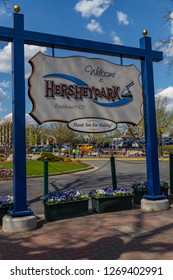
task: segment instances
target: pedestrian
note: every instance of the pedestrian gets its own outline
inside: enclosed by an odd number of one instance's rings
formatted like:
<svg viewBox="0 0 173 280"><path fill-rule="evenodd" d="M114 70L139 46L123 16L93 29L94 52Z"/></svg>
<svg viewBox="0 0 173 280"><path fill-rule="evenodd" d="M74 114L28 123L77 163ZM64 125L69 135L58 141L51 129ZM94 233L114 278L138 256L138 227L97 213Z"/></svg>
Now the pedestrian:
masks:
<svg viewBox="0 0 173 280"><path fill-rule="evenodd" d="M74 147L72 151L73 156L74 160L76 157L76 149Z"/></svg>
<svg viewBox="0 0 173 280"><path fill-rule="evenodd" d="M127 152L126 148L123 148L122 151L122 156L125 157Z"/></svg>
<svg viewBox="0 0 173 280"><path fill-rule="evenodd" d="M76 156L79 157L80 155L80 150L78 149L76 149Z"/></svg>
<svg viewBox="0 0 173 280"><path fill-rule="evenodd" d="M84 154L84 150L82 149L81 148L80 153L80 154L82 158Z"/></svg>
<svg viewBox="0 0 173 280"><path fill-rule="evenodd" d="M98 154L99 158L100 158L102 151L103 150L99 147L98 152Z"/></svg>

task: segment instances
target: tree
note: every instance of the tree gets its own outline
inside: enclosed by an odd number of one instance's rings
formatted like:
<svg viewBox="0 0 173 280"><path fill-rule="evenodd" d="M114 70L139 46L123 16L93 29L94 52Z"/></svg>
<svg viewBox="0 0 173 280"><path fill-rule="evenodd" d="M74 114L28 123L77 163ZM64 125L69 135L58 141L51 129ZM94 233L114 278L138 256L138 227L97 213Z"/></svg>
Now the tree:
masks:
<svg viewBox="0 0 173 280"><path fill-rule="evenodd" d="M9 150L13 149L12 148L12 121L9 119L5 119L7 120L0 121L0 145L2 145L4 147L6 156L7 158Z"/></svg>
<svg viewBox="0 0 173 280"><path fill-rule="evenodd" d="M144 137L144 119L142 119L138 125L124 124L123 127L123 132L124 136L128 137L137 138L137 139L140 138Z"/></svg>
<svg viewBox="0 0 173 280"><path fill-rule="evenodd" d="M167 97L160 96L156 96L156 116L157 128L157 132L158 142L161 148L161 156L162 154L162 148L163 134L169 132L173 122L173 109L172 111L168 111L166 107L167 107L168 103Z"/></svg>
<svg viewBox="0 0 173 280"><path fill-rule="evenodd" d="M173 122L173 109L172 111L168 111L167 109L168 101L167 97L164 97L159 95L155 97L156 115L156 119L157 133L158 141L159 145L162 145L163 137L164 134L168 133L170 134ZM124 124L122 130L124 134L125 135L129 137L138 138L144 137L144 119L142 119L142 121L136 126L135 126L128 124Z"/></svg>
<svg viewBox="0 0 173 280"><path fill-rule="evenodd" d="M166 24L167 24L171 31L171 35L169 37L160 39L157 43L156 46L158 49L162 50L165 54L165 61L167 62L168 66L168 72L170 73L173 69L173 34L172 30L173 24L173 10L167 10L164 15L164 20ZM169 1L173 2L173 0L171 0Z"/></svg>
<svg viewBox="0 0 173 280"><path fill-rule="evenodd" d="M11 1L9 0L2 0L2 1L7 8L9 2Z"/></svg>
<svg viewBox="0 0 173 280"><path fill-rule="evenodd" d="M47 129L47 136L53 136L56 140L57 144L58 142L59 147L64 143L69 143L71 144L76 142L76 136L77 134L73 131L68 128L66 124L62 123L51 123L49 127Z"/></svg>
<svg viewBox="0 0 173 280"><path fill-rule="evenodd" d="M46 143L46 129L44 125L40 125L36 124L37 125L31 125L27 127L26 132L26 142L27 148L33 145L37 145L37 146L43 143Z"/></svg>

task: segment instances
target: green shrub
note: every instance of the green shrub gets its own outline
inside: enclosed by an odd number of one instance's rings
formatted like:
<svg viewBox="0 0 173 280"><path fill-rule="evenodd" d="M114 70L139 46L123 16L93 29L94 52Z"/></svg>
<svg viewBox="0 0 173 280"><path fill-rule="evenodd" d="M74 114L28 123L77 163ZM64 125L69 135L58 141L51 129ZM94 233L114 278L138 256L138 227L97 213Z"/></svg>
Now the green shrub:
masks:
<svg viewBox="0 0 173 280"><path fill-rule="evenodd" d="M173 152L173 145L164 145L162 147L163 153L166 152L164 153L169 153Z"/></svg>
<svg viewBox="0 0 173 280"><path fill-rule="evenodd" d="M54 153L48 152L42 152L41 156L36 160L42 161L47 160L52 162L63 161L62 157L59 157L52 154Z"/></svg>

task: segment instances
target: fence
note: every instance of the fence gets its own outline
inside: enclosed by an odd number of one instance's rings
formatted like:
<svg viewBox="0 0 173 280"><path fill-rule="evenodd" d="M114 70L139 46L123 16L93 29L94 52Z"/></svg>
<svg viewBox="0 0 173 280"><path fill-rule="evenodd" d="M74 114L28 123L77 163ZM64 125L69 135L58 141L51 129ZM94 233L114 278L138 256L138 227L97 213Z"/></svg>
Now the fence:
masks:
<svg viewBox="0 0 173 280"><path fill-rule="evenodd" d="M66 190L72 188L79 189L83 191L88 192L92 189L105 187L109 186L113 186L114 188L119 187L129 186L135 182L135 181L142 182L147 180L146 163L145 159L141 160L135 159L137 160L125 159L110 157L110 159L104 159L96 161L94 159L95 165L94 169L81 172L77 172L62 176L57 177L49 177L49 179L51 178L50 183L48 182L48 167L51 166L51 162L45 162L45 166L46 170L44 184L45 182L44 191L45 195L49 191L53 191ZM170 161L166 160L162 162L162 169L160 166L160 180L170 183L171 181L170 179L171 177L169 173ZM170 187L170 193L172 193L172 189ZM49 190L47 189L49 185ZM85 161L85 158L82 160Z"/></svg>

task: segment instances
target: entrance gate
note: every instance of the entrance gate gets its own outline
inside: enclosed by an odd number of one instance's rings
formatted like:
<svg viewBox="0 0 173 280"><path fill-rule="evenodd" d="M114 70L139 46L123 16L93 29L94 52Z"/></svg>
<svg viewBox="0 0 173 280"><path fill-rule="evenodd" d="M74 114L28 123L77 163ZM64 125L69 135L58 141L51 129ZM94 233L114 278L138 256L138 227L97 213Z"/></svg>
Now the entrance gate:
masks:
<svg viewBox="0 0 173 280"><path fill-rule="evenodd" d="M163 58L162 52L152 50L151 42L151 38L147 36L143 36L140 40L140 48L136 48L92 41L60 36L28 31L24 30L24 15L15 13L13 15L13 28L0 27L0 40L10 42L12 42L12 65L13 87L12 101L13 139L13 156L14 174L13 185L14 207L10 214L12 217L25 216L33 214L31 210L27 208L26 193L26 158L25 135L25 86L24 63L24 44L43 46L51 48L71 50L75 51L99 54L120 57L136 59L141 61L142 85L143 89L144 109L145 132L146 142L146 158L147 168L148 194L146 198L154 200L162 199L164 196L160 195L160 185L158 157L156 125L155 106L154 90L153 73L153 62L160 62Z"/></svg>

